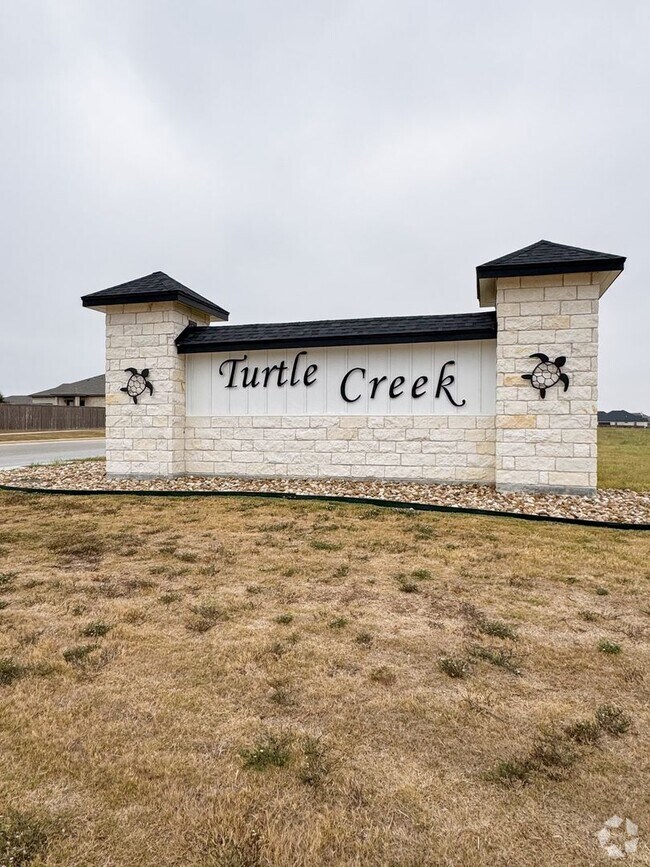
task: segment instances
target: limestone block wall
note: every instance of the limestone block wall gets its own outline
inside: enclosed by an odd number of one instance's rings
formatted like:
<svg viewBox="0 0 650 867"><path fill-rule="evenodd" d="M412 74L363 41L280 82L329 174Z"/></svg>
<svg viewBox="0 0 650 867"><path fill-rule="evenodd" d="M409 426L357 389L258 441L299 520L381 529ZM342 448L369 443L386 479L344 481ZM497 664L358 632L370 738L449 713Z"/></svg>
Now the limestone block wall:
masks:
<svg viewBox="0 0 650 867"><path fill-rule="evenodd" d="M193 415L187 415L186 388L189 357L178 353L174 340L190 321L209 325L209 316L175 301L100 307L106 314L106 369L107 471L110 475L169 476L196 473L253 476L331 477L495 484L501 490L538 489L587 494L596 489L598 311L602 273L583 273L535 277L497 278L496 401L485 415L321 415L283 415L241 414L231 406L231 415L213 415L189 402ZM550 357L567 356L563 369L570 381L567 393L560 384L548 389L545 400L521 374L531 374L539 360L529 357L538 351ZM128 381L124 368L149 369L155 393L143 393L137 405L121 389ZM491 362L480 367L487 382L495 373Z"/></svg>
<svg viewBox="0 0 650 867"><path fill-rule="evenodd" d="M338 477L359 479L414 480L425 481L495 483L495 416L253 416L187 417L185 471L191 473L249 476Z"/></svg>
<svg viewBox="0 0 650 867"><path fill-rule="evenodd" d="M502 490L546 488L559 492L588 493L596 489L598 314L601 275L596 272L535 277L498 278L496 291L497 337L496 452L496 485ZM559 356L567 357L563 370L570 378L568 392L559 384L549 389L544 400L521 374L531 373L538 361L528 357L535 352L543 352L552 360Z"/></svg>
<svg viewBox="0 0 650 867"><path fill-rule="evenodd" d="M177 353L174 339L192 320L201 325L209 324L209 316L174 301L148 304L112 305L106 309L106 445L107 473L111 475L137 475L146 476L183 474L185 468L185 358ZM146 391L135 405L129 396L119 390L126 385L129 375L123 371L129 367L149 369L154 391L151 395Z"/></svg>

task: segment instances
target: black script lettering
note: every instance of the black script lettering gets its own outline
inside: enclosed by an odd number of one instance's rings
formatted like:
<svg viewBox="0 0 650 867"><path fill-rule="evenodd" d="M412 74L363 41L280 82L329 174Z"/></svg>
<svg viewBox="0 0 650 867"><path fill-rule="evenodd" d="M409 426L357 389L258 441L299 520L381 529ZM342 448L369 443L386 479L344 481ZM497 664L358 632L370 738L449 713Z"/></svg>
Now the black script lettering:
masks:
<svg viewBox="0 0 650 867"><path fill-rule="evenodd" d="M411 390L411 394L412 398L416 399L424 396L426 383L428 382L428 376L419 376L414 382Z"/></svg>
<svg viewBox="0 0 650 867"><path fill-rule="evenodd" d="M279 366L278 375L278 386L284 386L287 382L286 374L287 368L285 361L282 361ZM282 378L284 375L284 379Z"/></svg>
<svg viewBox="0 0 650 867"><path fill-rule="evenodd" d="M225 365L230 364L232 365L230 372L230 376L226 388L231 388L236 387L234 380L236 373L237 363L247 361L247 354L240 358L234 358L228 359L222 362L219 368L219 374L224 376L223 369Z"/></svg>
<svg viewBox="0 0 650 867"><path fill-rule="evenodd" d="M278 386L286 385L287 379L282 380L282 376L286 373L286 365L283 360L279 365L273 365L269 367L263 368L262 372L264 376L263 386L266 388L268 385L269 379L273 371L278 371L277 382Z"/></svg>
<svg viewBox="0 0 650 867"><path fill-rule="evenodd" d="M316 380L317 364L307 365L303 376L299 376L300 356L307 356L307 351L300 351L294 357L291 368L290 378L287 378L289 369L286 361L263 368L256 366L240 366L249 359L246 354L241 357L231 358L224 360L219 367L219 375L228 377L226 388L236 388L239 384L244 388L255 388L261 384L266 389L270 384L282 387L289 382L293 386L303 383L307 386L314 384Z"/></svg>
<svg viewBox="0 0 650 867"><path fill-rule="evenodd" d="M245 389L250 386L254 388L259 384L258 379L258 375L259 369L257 366L252 369L252 374L249 381L248 377L250 369L248 366L242 368L242 384Z"/></svg>
<svg viewBox="0 0 650 867"><path fill-rule="evenodd" d="M403 389L401 388L405 382L405 377L401 376L396 376L392 381L389 388L389 397L394 398L403 395ZM401 389L398 391L397 389Z"/></svg>
<svg viewBox="0 0 650 867"><path fill-rule="evenodd" d="M443 364L440 372L435 397L439 399L441 391L444 391L450 402L457 407L461 407L466 404L466 400L464 398L459 404L455 401L448 389L455 382L455 377L451 374L445 375L445 369L450 365L454 365L455 361L451 360Z"/></svg>
<svg viewBox="0 0 650 867"><path fill-rule="evenodd" d="M371 386L370 398L373 399L375 398L377 389L380 383L387 380L387 376L382 376L380 377L375 377L370 380Z"/></svg>
<svg viewBox="0 0 650 867"><path fill-rule="evenodd" d="M262 372L264 377L263 387L268 387L268 381L271 374L273 370L274 370L278 367L274 365L275 366L267 367L263 368Z"/></svg>
<svg viewBox="0 0 650 867"><path fill-rule="evenodd" d="M361 394L354 398L347 397L346 388L348 379L354 372L359 371L362 375L362 379L365 379L366 371L364 368L356 367L348 371L344 376L341 382L340 393L343 400L349 403L355 402L361 398Z"/></svg>
<svg viewBox="0 0 650 867"><path fill-rule="evenodd" d="M307 355L307 351L302 351L297 353L294 359L291 372L290 381L291 386L294 386L300 383L300 379L296 378L296 373L300 356Z"/></svg>

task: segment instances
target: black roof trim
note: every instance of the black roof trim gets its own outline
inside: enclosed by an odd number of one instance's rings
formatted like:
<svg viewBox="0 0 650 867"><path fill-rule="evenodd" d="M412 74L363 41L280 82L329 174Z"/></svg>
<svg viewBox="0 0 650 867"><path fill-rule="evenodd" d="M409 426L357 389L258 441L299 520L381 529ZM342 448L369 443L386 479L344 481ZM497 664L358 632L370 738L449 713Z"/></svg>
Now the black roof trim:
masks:
<svg viewBox="0 0 650 867"><path fill-rule="evenodd" d="M497 332L496 314L492 311L475 313L423 316L389 317L362 319L327 320L297 322L218 326L188 326L176 339L178 353L218 352L251 349L273 349L354 345L365 345L494 339Z"/></svg>
<svg viewBox="0 0 650 867"><path fill-rule="evenodd" d="M541 240L533 244L478 266L476 267L477 279L512 276L534 276L550 274L602 271L622 271L627 257L559 244L545 240Z"/></svg>
<svg viewBox="0 0 650 867"><path fill-rule="evenodd" d="M84 307L96 307L114 305L138 303L149 303L163 301L177 301L195 309L199 310L222 320L227 320L230 313L162 272L158 271L146 276L96 292L82 296L82 303Z"/></svg>

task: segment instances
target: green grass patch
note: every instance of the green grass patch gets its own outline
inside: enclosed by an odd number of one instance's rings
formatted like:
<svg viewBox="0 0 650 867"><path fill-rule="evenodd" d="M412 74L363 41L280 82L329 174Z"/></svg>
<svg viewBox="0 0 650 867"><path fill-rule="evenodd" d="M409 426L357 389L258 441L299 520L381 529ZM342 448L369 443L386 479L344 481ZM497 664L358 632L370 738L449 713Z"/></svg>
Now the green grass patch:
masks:
<svg viewBox="0 0 650 867"><path fill-rule="evenodd" d="M336 629L341 629L345 628L348 624L348 619L344 617L336 617L331 620L328 624L329 628Z"/></svg>
<svg viewBox="0 0 650 867"><path fill-rule="evenodd" d="M11 657L0 657L0 685L6 686L11 684L25 673L24 667L18 663Z"/></svg>
<svg viewBox="0 0 650 867"><path fill-rule="evenodd" d="M611 655L616 655L620 654L622 650L621 646L617 643L608 639L601 639L598 643L598 650L603 653Z"/></svg>
<svg viewBox="0 0 650 867"><path fill-rule="evenodd" d="M511 650L500 648L495 648L479 645L475 645L470 650L470 655L476 659L484 660L495 666L506 670L515 675L521 675L521 668L518 660Z"/></svg>
<svg viewBox="0 0 650 867"><path fill-rule="evenodd" d="M284 735L265 734L261 736L252 747L240 749L240 756L243 761L244 768L258 771L262 771L272 767L283 767L289 763L291 756L288 737Z"/></svg>
<svg viewBox="0 0 650 867"><path fill-rule="evenodd" d="M323 551L336 551L341 550L343 544L339 543L331 542L324 540L312 540L310 544L312 548L316 550Z"/></svg>
<svg viewBox="0 0 650 867"><path fill-rule="evenodd" d="M48 838L48 831L44 824L28 815L13 810L0 813L0 867L26 867L34 862L37 857L42 854L47 846Z"/></svg>
<svg viewBox="0 0 650 867"><path fill-rule="evenodd" d="M84 637L103 637L111 630L111 626L103 621L99 620L90 623L82 629L80 634Z"/></svg>
<svg viewBox="0 0 650 867"><path fill-rule="evenodd" d="M502 621L485 619L479 621L478 626L479 631L487 635L513 641L517 640L517 634L513 627Z"/></svg>
<svg viewBox="0 0 650 867"><path fill-rule="evenodd" d="M598 429L598 483L601 488L629 489L639 491L650 491L650 428L615 428L603 427Z"/></svg>
<svg viewBox="0 0 650 867"><path fill-rule="evenodd" d="M599 707L596 713L595 717L597 725L605 732L615 737L619 736L627 732L631 728L632 722L631 716L615 705L604 704Z"/></svg>
<svg viewBox="0 0 650 867"><path fill-rule="evenodd" d="M71 664L80 664L85 660L92 651L96 649L97 645L79 645L65 649L62 654L65 661Z"/></svg>
<svg viewBox="0 0 650 867"><path fill-rule="evenodd" d="M449 656L443 656L438 661L438 666L441 671L450 677L456 679L464 678L469 672L470 667L467 659L461 657Z"/></svg>

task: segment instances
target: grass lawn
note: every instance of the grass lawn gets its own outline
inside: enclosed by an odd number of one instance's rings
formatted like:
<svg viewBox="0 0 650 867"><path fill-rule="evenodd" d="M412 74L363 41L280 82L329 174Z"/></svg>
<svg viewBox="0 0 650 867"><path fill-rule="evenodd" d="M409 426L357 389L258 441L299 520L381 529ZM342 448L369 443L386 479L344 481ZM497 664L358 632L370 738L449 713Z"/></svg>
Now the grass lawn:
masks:
<svg viewBox="0 0 650 867"><path fill-rule="evenodd" d="M101 429L62 431L40 431L18 432L0 432L0 443L62 440L66 439L105 438L105 429Z"/></svg>
<svg viewBox="0 0 650 867"><path fill-rule="evenodd" d="M604 863L595 835L605 819L615 813L639 823L642 837L636 864L648 863L647 736L650 709L647 701L650 534L351 506L238 498L228 500L48 497L2 493L0 508L0 864L100 867L303 867L339 865L556 867Z"/></svg>
<svg viewBox="0 0 650 867"><path fill-rule="evenodd" d="M616 428L600 427L598 431L598 485L603 488L627 488L640 491L650 489L650 428Z"/></svg>

